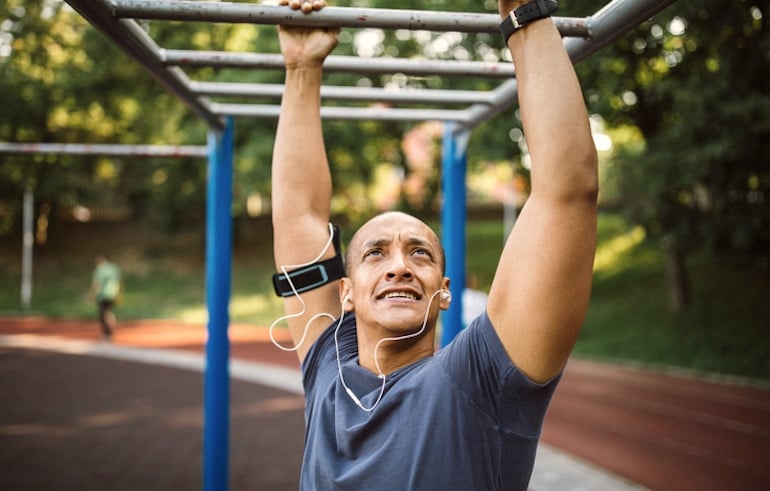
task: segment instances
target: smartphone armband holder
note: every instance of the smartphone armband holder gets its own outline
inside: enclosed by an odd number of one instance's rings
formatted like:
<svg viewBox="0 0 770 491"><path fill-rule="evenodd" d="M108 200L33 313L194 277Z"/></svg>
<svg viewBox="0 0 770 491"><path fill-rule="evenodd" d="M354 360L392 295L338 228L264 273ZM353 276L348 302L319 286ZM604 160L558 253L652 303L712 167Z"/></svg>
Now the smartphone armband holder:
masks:
<svg viewBox="0 0 770 491"><path fill-rule="evenodd" d="M272 279L275 292L279 297L287 297L309 291L342 278L345 274L342 256L340 253L340 247L339 228L334 225L333 232L333 242L335 250L335 256L329 259L296 269L288 272L288 279L286 274L282 273L277 273L273 275Z"/></svg>

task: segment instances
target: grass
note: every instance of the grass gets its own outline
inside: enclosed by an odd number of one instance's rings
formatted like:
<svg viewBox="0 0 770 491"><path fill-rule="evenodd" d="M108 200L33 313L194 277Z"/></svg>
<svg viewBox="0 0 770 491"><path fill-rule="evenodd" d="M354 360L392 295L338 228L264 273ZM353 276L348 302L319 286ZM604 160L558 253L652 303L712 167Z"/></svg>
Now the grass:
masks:
<svg viewBox="0 0 770 491"><path fill-rule="evenodd" d="M684 313L671 312L667 298L666 274L660 251L651 244L641 241L640 231L625 227L617 216L604 216L601 223L602 229L597 260L614 245L617 249L614 258L596 269L592 298L585 324L576 348L577 354L686 368L697 371L770 379L770 306L767 301L770 297L770 281L766 271L738 270L723 266L705 253L689 258L688 266L693 292L693 303ZM625 247L617 248L618 242L624 243Z"/></svg>
<svg viewBox="0 0 770 491"><path fill-rule="evenodd" d="M693 287L693 305L685 313L672 313L668 307L664 264L658 248L645 241L642 230L631 228L619 216L606 214L600 220L593 294L585 324L574 352L581 356L677 367L699 371L770 380L770 279L765 271L733 270L702 254L691 258L688 264ZM126 293L118 312L122 319L171 318L202 324L206 323L205 297L204 242L202 229L162 236L136 224L77 225L52 230L50 243L35 251L33 301L30 309L23 313L19 299L21 240L5 238L0 244L0 267L6 273L0 276L0 315L40 315L69 318L94 318L94 306L85 297L96 252L109 251L124 270ZM273 268L269 222L253 222L238 228L239 239L235 248L230 312L232 322L265 325L282 314L281 302L273 295L270 280ZM474 219L468 222L468 267L483 290L489 287L503 243L503 229L500 220Z"/></svg>

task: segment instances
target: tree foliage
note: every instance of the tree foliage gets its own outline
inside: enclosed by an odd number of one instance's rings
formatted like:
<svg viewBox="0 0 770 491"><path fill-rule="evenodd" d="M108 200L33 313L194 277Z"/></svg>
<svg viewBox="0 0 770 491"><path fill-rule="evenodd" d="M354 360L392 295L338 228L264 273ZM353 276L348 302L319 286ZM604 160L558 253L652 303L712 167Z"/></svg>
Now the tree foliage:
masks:
<svg viewBox="0 0 770 491"><path fill-rule="evenodd" d="M769 151L770 132L768 0L680 0L577 66L591 111L602 115L612 136L633 135L624 143L617 139L608 172L631 219L645 227L648 238L662 240L681 256L702 247L750 265L768 266L770 212L767 205L770 190ZM65 4L54 0L0 0L0 10L8 13L0 28L0 141L35 142L204 144L207 130L204 123ZM170 229L203 222L205 197L205 162L193 159L179 161L38 155L3 157L0 161L0 234L18 226L21 188L33 186L38 201L63 208L98 197L105 190L118 195L136 214L147 216ZM348 212L353 219L371 212L368 187L384 164L408 174L413 171L403 145L404 136L418 124L332 121L324 127L338 195L336 210ZM496 61L509 56L501 38L495 35L395 31L345 30L335 54ZM278 42L274 26L153 21L143 23L158 44L168 48L278 53ZM275 121L245 118L236 120L235 214L244 214L248 196L270 194L270 164ZM514 108L475 129L468 149L471 170L485 162L515 159L518 149L511 136L520 126ZM326 75L327 84L489 90L499 83L479 78L407 77L401 74L365 75L335 73ZM496 13L496 1L446 0L340 0L333 5ZM188 69L194 80L280 83L284 75L278 70ZM562 0L559 16L588 16L607 2ZM434 170L426 178L433 192L418 203L403 199L400 204L418 212L434 209L439 157L436 152ZM362 35L376 42L362 43Z"/></svg>
<svg viewBox="0 0 770 491"><path fill-rule="evenodd" d="M0 27L0 105L5 108L0 117L0 140L12 142L111 143L142 144L179 144L200 143L205 136L205 129L174 97L164 91L121 52L64 3L50 0L27 1L1 0L0 9L10 14ZM21 188L34 188L37 204L51 207L53 220L60 215L56 212L78 203L99 200L104 193L118 196L118 202L141 204L137 210L147 210L155 202L163 202L164 191L152 181L158 170L172 176L185 167L185 163L162 161L129 161L113 158L46 155L4 156L0 162L0 205L5 211L0 233L7 232L18 225ZM184 170L179 182L174 182L178 190L186 181ZM199 175L194 186L201 188ZM174 205L159 209L174 210Z"/></svg>
<svg viewBox="0 0 770 491"><path fill-rule="evenodd" d="M201 144L206 141L204 123L64 3L51 0L0 0L0 7L11 14L0 28L4 45L0 58L0 104L9 109L0 115L0 140L14 142L37 142ZM0 166L0 204L8 217L0 233L18 226L21 188L34 187L37 201L61 209L114 193L136 214L147 216L170 229L202 221L205 198L205 163L194 160L177 161L40 155L4 157ZM375 122L330 122L325 129L338 194L336 209L360 217L372 211L367 189L383 162L410 173L400 140L415 124ZM498 36L369 31L363 34L382 36L380 42L363 47L359 32L344 30L336 54L359 55L365 49L373 49L371 56L425 57L498 60L504 50ZM166 48L278 53L279 49L275 27L237 24L154 22L141 22L158 44ZM244 118L236 120L235 189L235 214L243 214L247 198L253 194L268 195L274 121ZM328 74L326 84L352 85L488 89L495 86L486 80L446 79L438 77L406 77L398 73L370 77L353 74ZM284 77L280 71L201 68L186 70L194 80L280 83ZM432 1L421 6L408 2L335 2L335 5L494 12L496 3ZM499 158L506 153L499 148L512 146L506 131L496 129L479 131L470 153L480 159L493 154ZM433 208L438 170L429 179L433 189L417 208ZM224 102L240 102L229 98L219 98Z"/></svg>
<svg viewBox="0 0 770 491"><path fill-rule="evenodd" d="M650 240L660 240L669 254L670 274L681 283L672 298L677 308L685 307L688 299L685 256L700 249L715 253L718 258L756 267L769 267L770 235L770 166L770 82L770 36L770 3L765 0L696 1L680 0L580 66L592 110L601 113L612 127L637 127L644 139L638 145L621 148L614 159L614 176L617 180L624 210L633 221L644 226Z"/></svg>

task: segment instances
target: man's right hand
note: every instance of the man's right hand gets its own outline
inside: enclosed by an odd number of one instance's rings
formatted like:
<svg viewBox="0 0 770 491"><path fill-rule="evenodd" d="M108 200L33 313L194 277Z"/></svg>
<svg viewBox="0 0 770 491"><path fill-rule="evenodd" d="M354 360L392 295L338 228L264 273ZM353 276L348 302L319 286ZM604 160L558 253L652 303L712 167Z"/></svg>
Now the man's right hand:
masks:
<svg viewBox="0 0 770 491"><path fill-rule="evenodd" d="M309 67L316 67L323 64L324 59L337 46L339 29L278 26L280 43L286 69ZM309 1L305 0L281 0L279 5L288 6L294 10L302 10L305 14L320 10L326 5L324 0Z"/></svg>
<svg viewBox="0 0 770 491"><path fill-rule="evenodd" d="M326 5L325 0L280 0L279 5L285 6L289 6L295 10L301 10L306 14L311 12L314 10L319 10Z"/></svg>

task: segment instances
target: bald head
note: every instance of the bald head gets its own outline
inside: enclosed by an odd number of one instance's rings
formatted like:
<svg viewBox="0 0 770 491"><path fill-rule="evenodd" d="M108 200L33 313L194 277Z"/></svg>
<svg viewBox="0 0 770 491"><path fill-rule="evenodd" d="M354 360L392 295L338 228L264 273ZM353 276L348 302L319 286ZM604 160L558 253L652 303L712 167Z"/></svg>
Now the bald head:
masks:
<svg viewBox="0 0 770 491"><path fill-rule="evenodd" d="M443 248L437 235L425 222L413 216L402 212L393 211L380 214L367 221L353 236L346 251L346 271L349 277L355 266L361 260L363 250L370 245L377 242L391 240L392 235L398 235L405 239L417 244L422 243L431 247L437 254L436 259L443 274L445 270L445 257Z"/></svg>

